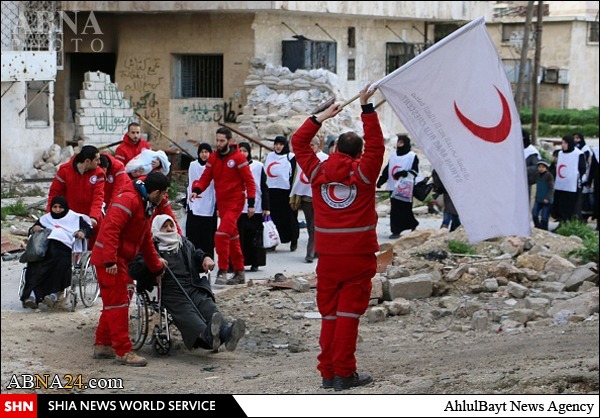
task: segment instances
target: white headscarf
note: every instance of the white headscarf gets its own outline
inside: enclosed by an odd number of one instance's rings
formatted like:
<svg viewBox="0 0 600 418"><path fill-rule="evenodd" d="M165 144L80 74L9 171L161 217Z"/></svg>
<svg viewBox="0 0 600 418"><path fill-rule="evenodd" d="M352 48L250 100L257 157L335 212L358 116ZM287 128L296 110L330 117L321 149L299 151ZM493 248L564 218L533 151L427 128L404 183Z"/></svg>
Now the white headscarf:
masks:
<svg viewBox="0 0 600 418"><path fill-rule="evenodd" d="M181 237L178 233L176 229L172 232L161 232L160 229L162 228L166 221L171 220L175 226L175 222L170 215L163 214L158 214L154 219L152 223L152 230L153 238L158 244L158 251L173 251L178 249L182 242Z"/></svg>

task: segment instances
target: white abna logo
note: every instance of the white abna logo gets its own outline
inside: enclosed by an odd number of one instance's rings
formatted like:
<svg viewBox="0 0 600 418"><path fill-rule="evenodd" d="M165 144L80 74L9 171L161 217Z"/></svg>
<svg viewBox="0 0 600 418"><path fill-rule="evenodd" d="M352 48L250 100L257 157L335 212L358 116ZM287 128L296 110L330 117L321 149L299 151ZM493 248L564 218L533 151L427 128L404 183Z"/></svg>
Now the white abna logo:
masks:
<svg viewBox="0 0 600 418"><path fill-rule="evenodd" d="M235 164L235 161L233 160L229 160L228 162L227 160L227 165L229 168L233 168Z"/></svg>
<svg viewBox="0 0 600 418"><path fill-rule="evenodd" d="M339 183L330 183L321 185L321 196L327 205L335 209L341 209L349 207L356 199L357 192L357 188L354 184L349 186Z"/></svg>

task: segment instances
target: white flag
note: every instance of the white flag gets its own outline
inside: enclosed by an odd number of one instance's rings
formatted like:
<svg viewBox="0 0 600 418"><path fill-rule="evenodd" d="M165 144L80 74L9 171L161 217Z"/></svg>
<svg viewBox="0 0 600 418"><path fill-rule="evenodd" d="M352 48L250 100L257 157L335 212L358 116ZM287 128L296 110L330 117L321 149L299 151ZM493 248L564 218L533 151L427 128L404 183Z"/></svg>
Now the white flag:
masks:
<svg viewBox="0 0 600 418"><path fill-rule="evenodd" d="M375 83L439 175L455 205L470 242L478 242L492 237L512 235L530 236L528 191L520 119L501 60L485 27L484 19L480 18L466 25L387 76Z"/></svg>

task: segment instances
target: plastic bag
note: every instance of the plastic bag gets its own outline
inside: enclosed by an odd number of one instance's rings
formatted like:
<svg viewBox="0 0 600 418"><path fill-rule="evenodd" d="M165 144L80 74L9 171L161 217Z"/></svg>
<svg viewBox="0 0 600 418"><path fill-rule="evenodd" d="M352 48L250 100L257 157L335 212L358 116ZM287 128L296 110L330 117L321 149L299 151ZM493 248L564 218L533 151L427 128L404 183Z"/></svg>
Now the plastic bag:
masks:
<svg viewBox="0 0 600 418"><path fill-rule="evenodd" d="M29 238L26 247L25 252L21 256L19 260L22 263L31 263L40 261L44 259L48 246L48 237L52 231L52 228L44 228L33 233Z"/></svg>
<svg viewBox="0 0 600 418"><path fill-rule="evenodd" d="M161 163L159 171L166 175L170 172L170 163L165 152L161 150L155 151L147 149L143 149L138 155L129 161L125 167L126 172L129 173L135 172L134 175L139 176L149 174L152 170L152 161L158 160Z"/></svg>
<svg viewBox="0 0 600 418"><path fill-rule="evenodd" d="M281 244L281 240L277 229L275 225L270 216L265 216L263 223L264 228L263 231L263 248L271 248Z"/></svg>
<svg viewBox="0 0 600 418"><path fill-rule="evenodd" d="M429 195L433 189L433 183L428 184L429 178L428 176L421 181L414 184L413 191L413 196L420 201L424 202Z"/></svg>
<svg viewBox="0 0 600 418"><path fill-rule="evenodd" d="M406 177L400 177L397 181L392 192L391 197L398 200L408 202L412 202L413 195L414 181L415 177L410 171Z"/></svg>

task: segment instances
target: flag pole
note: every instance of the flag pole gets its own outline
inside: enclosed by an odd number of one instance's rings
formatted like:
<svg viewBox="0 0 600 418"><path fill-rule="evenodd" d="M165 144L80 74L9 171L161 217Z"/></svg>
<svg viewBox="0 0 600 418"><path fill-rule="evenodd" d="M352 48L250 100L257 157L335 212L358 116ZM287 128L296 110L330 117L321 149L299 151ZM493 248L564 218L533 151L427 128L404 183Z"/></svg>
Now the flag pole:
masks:
<svg viewBox="0 0 600 418"><path fill-rule="evenodd" d="M341 104L338 108L339 109L341 109L348 105L360 97L360 93L357 94L347 101Z"/></svg>

